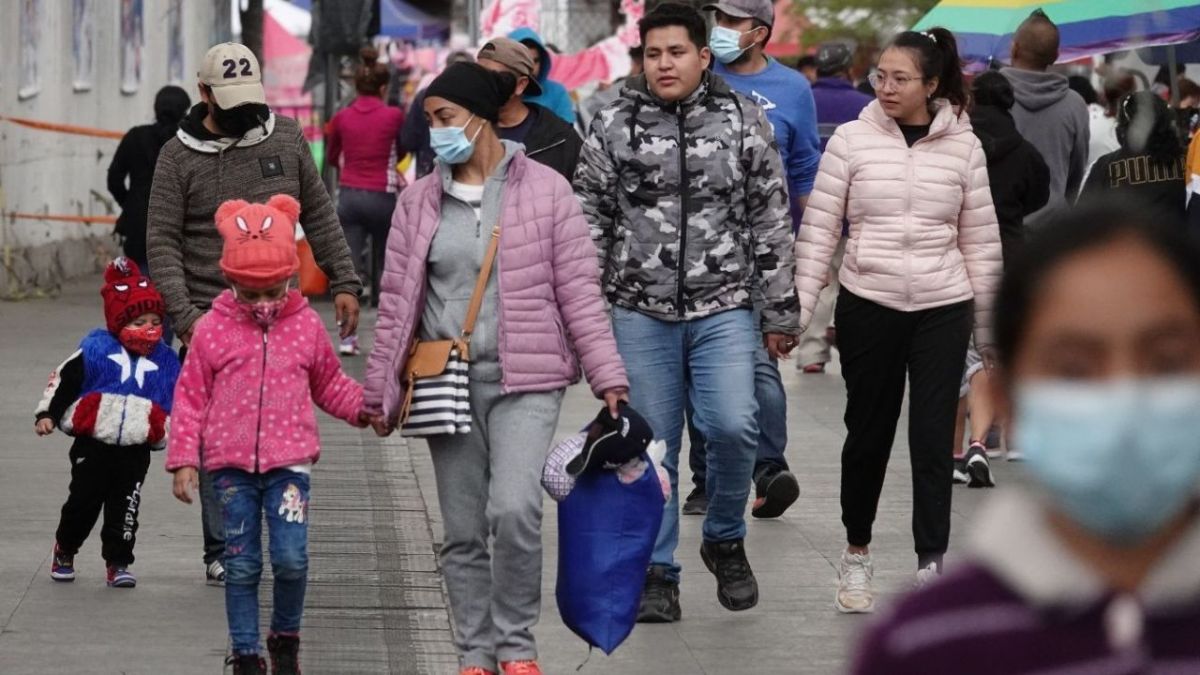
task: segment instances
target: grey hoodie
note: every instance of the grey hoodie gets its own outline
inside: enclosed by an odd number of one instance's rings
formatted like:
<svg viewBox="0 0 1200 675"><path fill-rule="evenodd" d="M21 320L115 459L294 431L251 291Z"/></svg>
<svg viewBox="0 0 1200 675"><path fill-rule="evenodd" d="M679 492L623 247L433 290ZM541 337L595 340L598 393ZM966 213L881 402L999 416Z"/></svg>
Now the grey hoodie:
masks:
<svg viewBox="0 0 1200 675"><path fill-rule="evenodd" d="M1011 111L1018 130L1041 154L1050 171L1050 200L1045 208L1029 217L1026 222L1034 221L1048 210L1074 202L1086 172L1089 141L1089 115L1086 104L1077 93L1069 89L1067 77L1059 74L1007 67L1000 71L1013 85L1016 101Z"/></svg>

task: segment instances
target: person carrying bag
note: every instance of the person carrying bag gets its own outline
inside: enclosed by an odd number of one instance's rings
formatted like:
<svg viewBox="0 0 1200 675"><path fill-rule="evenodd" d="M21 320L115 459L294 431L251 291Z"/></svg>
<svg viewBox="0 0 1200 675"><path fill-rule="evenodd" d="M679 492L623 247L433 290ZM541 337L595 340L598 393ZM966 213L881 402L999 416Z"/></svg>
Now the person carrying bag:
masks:
<svg viewBox="0 0 1200 675"><path fill-rule="evenodd" d="M496 127L499 110L517 86L511 73L491 73L477 64L453 64L428 87L423 106L431 124L431 143L439 159L437 171L415 182L399 196L386 251L375 343L368 360L364 407L380 416L376 432L413 434L428 421L435 434L423 433L430 447L445 535L439 555L448 590L462 675L540 675L533 632L541 608L542 523L541 470L555 433L565 388L585 373L593 393L616 419L619 402L628 399L628 381L600 290L598 259L581 208L566 180L555 171L527 158L521 145L500 140Z"/></svg>

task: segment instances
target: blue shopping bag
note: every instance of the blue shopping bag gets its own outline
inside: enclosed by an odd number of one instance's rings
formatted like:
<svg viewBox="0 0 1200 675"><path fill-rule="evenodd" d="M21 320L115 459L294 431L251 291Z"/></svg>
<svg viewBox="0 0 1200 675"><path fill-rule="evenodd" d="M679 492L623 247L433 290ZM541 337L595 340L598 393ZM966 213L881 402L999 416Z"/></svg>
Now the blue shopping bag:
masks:
<svg viewBox="0 0 1200 675"><path fill-rule="evenodd" d="M569 495L558 504L559 532L559 549L556 597L561 617L566 625L589 644L609 655L632 632L654 544L661 525L665 503L661 486L653 462L643 453L646 469L640 477L628 484L622 483L614 470L593 470L580 475Z"/></svg>

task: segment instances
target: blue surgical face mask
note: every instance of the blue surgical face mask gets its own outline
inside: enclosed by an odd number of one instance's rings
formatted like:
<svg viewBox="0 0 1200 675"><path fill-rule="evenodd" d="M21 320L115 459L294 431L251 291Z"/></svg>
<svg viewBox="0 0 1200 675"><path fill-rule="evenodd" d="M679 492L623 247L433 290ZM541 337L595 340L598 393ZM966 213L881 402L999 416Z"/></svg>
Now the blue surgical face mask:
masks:
<svg viewBox="0 0 1200 675"><path fill-rule="evenodd" d="M1117 545L1132 545L1149 538L1190 505L1200 483L1200 376L1113 380L1100 382L1040 381L1020 386L1016 392L1015 443L1025 454L1027 470L1056 510L1099 538Z"/></svg>
<svg viewBox="0 0 1200 675"><path fill-rule="evenodd" d="M749 48L740 47L741 37L744 33L720 26L714 26L710 33L709 46L715 57L723 64L728 64L734 62Z"/></svg>
<svg viewBox="0 0 1200 675"><path fill-rule="evenodd" d="M474 143L483 127L479 127L472 138L468 139L466 135L466 128L476 116L472 115L463 127L452 127L430 128L430 147L440 159L449 164L461 164L470 159L474 150Z"/></svg>

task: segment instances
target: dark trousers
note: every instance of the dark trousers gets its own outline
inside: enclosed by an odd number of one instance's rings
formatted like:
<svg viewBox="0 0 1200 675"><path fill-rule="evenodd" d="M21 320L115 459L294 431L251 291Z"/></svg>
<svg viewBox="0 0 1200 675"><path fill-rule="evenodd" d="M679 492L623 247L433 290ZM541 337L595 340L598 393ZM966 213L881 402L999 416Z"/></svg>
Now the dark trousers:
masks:
<svg viewBox="0 0 1200 675"><path fill-rule="evenodd" d="M225 550L225 532L221 505L212 488L212 476L203 469L203 448L201 448L201 467L198 471L199 479L199 485L198 489L200 498L203 541L203 561L206 566L214 561L221 560ZM180 347L179 356L181 363L186 359L187 347Z"/></svg>
<svg viewBox="0 0 1200 675"><path fill-rule="evenodd" d="M379 285L381 277L386 244L397 195L392 193L343 187L339 190L338 214L353 260L354 266L364 286L370 285L373 302L377 305L380 297ZM370 265L366 260L367 239L370 238Z"/></svg>
<svg viewBox="0 0 1200 675"><path fill-rule="evenodd" d="M133 550L136 538L142 486L150 464L150 450L148 445L121 447L104 444L89 438L82 437L75 440L69 452L72 468L68 497L62 508L56 539L59 547L66 554L76 554L86 539L103 510L104 518L101 533L103 559L110 565L127 566L134 562Z"/></svg>
<svg viewBox="0 0 1200 675"><path fill-rule="evenodd" d="M952 453L959 389L972 323L971 301L915 312L896 311L859 297L842 288L835 311L840 359L847 390L847 405L844 419L848 432L842 455L841 503L849 545L868 546L904 396L906 375L910 386L909 441L913 486L913 533L920 566L939 560L949 545L953 464Z"/></svg>

